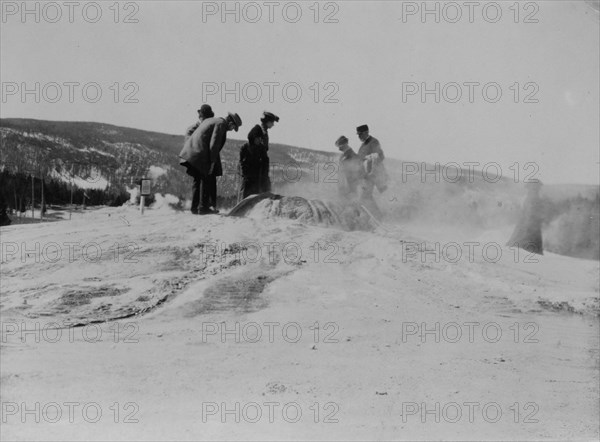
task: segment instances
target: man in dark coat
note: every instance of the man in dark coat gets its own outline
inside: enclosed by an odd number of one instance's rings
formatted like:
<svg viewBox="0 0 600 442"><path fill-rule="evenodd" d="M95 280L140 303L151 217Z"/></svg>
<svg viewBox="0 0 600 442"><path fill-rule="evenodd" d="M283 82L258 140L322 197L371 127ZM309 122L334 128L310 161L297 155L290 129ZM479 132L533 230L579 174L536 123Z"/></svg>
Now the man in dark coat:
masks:
<svg viewBox="0 0 600 442"><path fill-rule="evenodd" d="M360 158L348 144L348 137L342 136L336 140L335 144L342 153L339 162L339 175L338 188L340 196L345 197L351 197L355 195L359 184L365 176L364 170Z"/></svg>
<svg viewBox="0 0 600 442"><path fill-rule="evenodd" d="M254 126L248 134L248 143L244 144L240 150L240 171L242 178L241 189L240 189L243 199L252 194L257 194L271 191L271 182L269 176L270 161L268 156L269 142L268 130L274 126L275 122L279 122L279 117L273 113L265 111L261 120L261 124Z"/></svg>
<svg viewBox="0 0 600 442"><path fill-rule="evenodd" d="M217 193L216 182L216 177L223 175L220 153L225 144L227 132L233 130L237 132L242 123L241 119L238 114L229 113L225 118L209 118L203 121L187 140L179 156L183 160L182 164L188 167L188 173L194 177L194 183L192 203L192 213L203 214L218 213L215 206Z"/></svg>
<svg viewBox="0 0 600 442"><path fill-rule="evenodd" d="M261 178L266 168L268 171L268 158L263 150L255 144L251 144L248 142L243 144L240 150L239 168L242 179L240 191L243 199L250 195L263 193L262 190Z"/></svg>

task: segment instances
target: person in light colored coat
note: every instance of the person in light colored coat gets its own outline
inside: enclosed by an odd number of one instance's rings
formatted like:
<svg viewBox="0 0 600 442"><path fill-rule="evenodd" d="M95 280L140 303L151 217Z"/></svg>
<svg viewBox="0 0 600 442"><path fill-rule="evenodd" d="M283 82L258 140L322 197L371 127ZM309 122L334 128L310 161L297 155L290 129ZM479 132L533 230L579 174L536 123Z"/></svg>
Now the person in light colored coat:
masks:
<svg viewBox="0 0 600 442"><path fill-rule="evenodd" d="M364 178L365 174L360 158L348 144L349 141L347 137L341 136L336 140L335 144L342 153L339 162L339 170L338 191L341 197L346 198L352 198L356 195L359 185Z"/></svg>
<svg viewBox="0 0 600 442"><path fill-rule="evenodd" d="M212 110L211 106L207 104L203 104L198 111L198 119L195 124L187 128L185 135L185 142L187 140L205 119L214 117L214 113Z"/></svg>
<svg viewBox="0 0 600 442"><path fill-rule="evenodd" d="M387 188L388 176L383 163L385 156L378 140L370 135L368 125L362 125L357 128L357 135L362 143L357 154L362 159L366 175L362 185L360 198L363 202L373 213L374 217L381 218L382 214L377 206L373 197L373 190L376 186L380 193L384 192Z"/></svg>

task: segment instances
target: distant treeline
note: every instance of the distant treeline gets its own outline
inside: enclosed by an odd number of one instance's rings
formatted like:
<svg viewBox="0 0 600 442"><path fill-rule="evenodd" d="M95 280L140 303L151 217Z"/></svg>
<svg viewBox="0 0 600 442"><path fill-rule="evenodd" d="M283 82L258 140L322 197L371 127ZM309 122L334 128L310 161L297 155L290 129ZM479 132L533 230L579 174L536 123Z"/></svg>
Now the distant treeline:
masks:
<svg viewBox="0 0 600 442"><path fill-rule="evenodd" d="M83 189L62 180L49 177L42 179L24 173L12 172L4 169L0 174L0 209L18 212L24 212L32 207L32 190L34 207L41 207L42 201L42 187L43 189L43 200L44 206L53 205L66 205L72 202L79 205L83 204L91 206L104 205L119 206L129 200L130 194L122 187L112 187L108 189Z"/></svg>

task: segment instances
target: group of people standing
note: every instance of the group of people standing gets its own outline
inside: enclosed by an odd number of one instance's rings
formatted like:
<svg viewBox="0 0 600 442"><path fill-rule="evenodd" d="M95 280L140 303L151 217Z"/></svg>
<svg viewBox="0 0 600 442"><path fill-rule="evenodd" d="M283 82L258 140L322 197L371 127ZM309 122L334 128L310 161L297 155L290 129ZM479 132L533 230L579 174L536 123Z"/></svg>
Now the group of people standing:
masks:
<svg viewBox="0 0 600 442"><path fill-rule="evenodd" d="M187 129L183 148L179 156L182 164L193 179L192 213L201 215L218 213L216 177L223 175L220 153L225 144L227 133L232 130L238 131L243 122L237 113L229 113L224 117L215 117L211 107L205 103L198 111L198 121ZM387 174L383 165L385 157L378 140L371 136L367 124L357 127L357 135L362 144L356 154L349 145L349 140L344 136L339 137L335 144L341 152L339 185L340 193L344 198L352 199L358 197L359 202L367 207L378 218L381 214L373 198L373 191L376 187L381 193L387 189ZM271 183L269 175L270 162L268 154L269 146L269 130L280 120L277 115L265 111L259 123L248 132L247 141L240 147L238 172L241 177L240 194L242 198L252 195L271 191Z"/></svg>
<svg viewBox="0 0 600 442"><path fill-rule="evenodd" d="M378 140L370 135L368 125L357 126L357 136L362 143L357 153L350 147L348 138L344 136L338 137L335 144L342 153L339 164L339 192L342 197L350 199L356 199L378 218L382 215L373 198L373 192L376 187L381 194L387 190L388 182L388 176L384 164L385 156Z"/></svg>

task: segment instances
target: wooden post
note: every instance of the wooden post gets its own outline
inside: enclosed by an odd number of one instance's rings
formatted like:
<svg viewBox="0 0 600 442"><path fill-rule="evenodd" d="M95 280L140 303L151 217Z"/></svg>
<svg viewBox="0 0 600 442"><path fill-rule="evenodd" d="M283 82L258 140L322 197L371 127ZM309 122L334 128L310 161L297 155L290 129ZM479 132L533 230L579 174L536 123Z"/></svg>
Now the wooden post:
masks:
<svg viewBox="0 0 600 442"><path fill-rule="evenodd" d="M44 206L45 202L44 193L44 181L42 177L41 182L41 203L40 220L43 221Z"/></svg>
<svg viewBox="0 0 600 442"><path fill-rule="evenodd" d="M35 218L34 211L34 176L32 173L32 218Z"/></svg>
<svg viewBox="0 0 600 442"><path fill-rule="evenodd" d="M144 214L145 202L145 197L150 194L151 186L151 182L150 180L146 178L142 178L139 182L140 198L140 210L142 215Z"/></svg>

